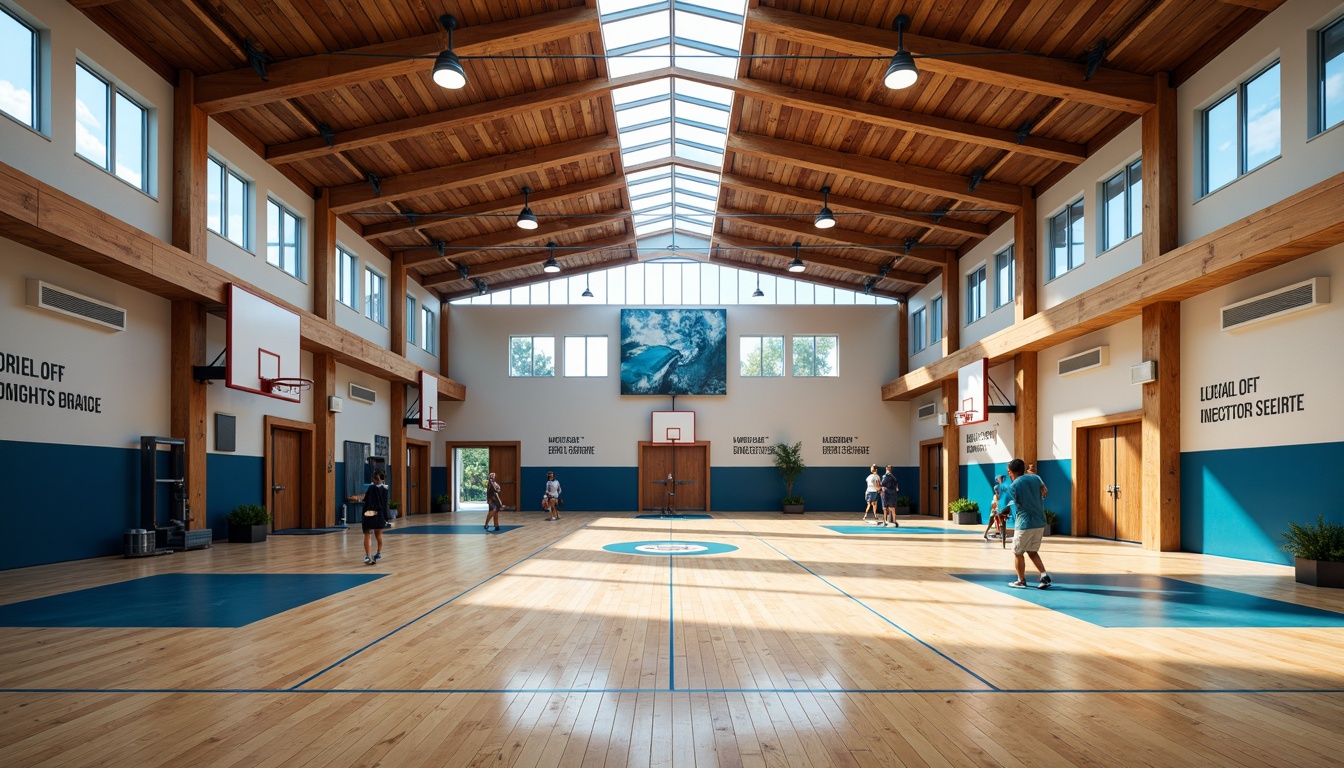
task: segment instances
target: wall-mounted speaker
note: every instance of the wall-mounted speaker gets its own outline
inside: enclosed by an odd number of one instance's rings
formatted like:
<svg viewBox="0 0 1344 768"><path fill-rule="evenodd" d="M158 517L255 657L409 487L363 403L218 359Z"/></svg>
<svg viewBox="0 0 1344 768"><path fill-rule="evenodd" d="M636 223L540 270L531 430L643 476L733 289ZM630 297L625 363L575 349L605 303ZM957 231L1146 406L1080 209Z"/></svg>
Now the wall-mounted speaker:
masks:
<svg viewBox="0 0 1344 768"><path fill-rule="evenodd" d="M1139 384L1152 382L1157 380L1156 361L1145 361L1138 364L1131 366L1131 384Z"/></svg>
<svg viewBox="0 0 1344 768"><path fill-rule="evenodd" d="M949 414L944 412L945 413L937 413L937 422L939 426L949 426L950 422Z"/></svg>
<svg viewBox="0 0 1344 768"><path fill-rule="evenodd" d="M338 396L332 396L328 397L328 406L329 412L335 413L339 413L343 411L343 400Z"/></svg>

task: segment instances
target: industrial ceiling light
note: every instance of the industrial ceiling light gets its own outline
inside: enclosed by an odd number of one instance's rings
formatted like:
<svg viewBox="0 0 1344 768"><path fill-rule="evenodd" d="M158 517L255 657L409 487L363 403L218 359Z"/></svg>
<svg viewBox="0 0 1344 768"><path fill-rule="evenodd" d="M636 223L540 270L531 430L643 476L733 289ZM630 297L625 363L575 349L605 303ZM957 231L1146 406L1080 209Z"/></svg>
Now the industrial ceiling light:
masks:
<svg viewBox="0 0 1344 768"><path fill-rule="evenodd" d="M585 290L582 292L581 297L586 298L594 298L594 295L591 291L589 281L589 275L585 273Z"/></svg>
<svg viewBox="0 0 1344 768"><path fill-rule="evenodd" d="M830 190L829 186L825 186L820 189L823 195L823 207L817 215L814 221L814 227L821 229L828 229L834 227L836 223L834 216L828 205L828 195Z"/></svg>
<svg viewBox="0 0 1344 768"><path fill-rule="evenodd" d="M444 50L437 56L433 69L433 81L444 89L456 90L464 88L467 82L466 75L460 60L453 49L453 32L457 26L457 19L452 14L446 14L440 17L440 22L448 32L449 38L448 48Z"/></svg>
<svg viewBox="0 0 1344 768"><path fill-rule="evenodd" d="M795 256L793 260L788 266L788 271L794 273L802 273L806 268L806 266L799 256L799 250L802 244L798 241L795 241L792 245L795 251Z"/></svg>
<svg viewBox="0 0 1344 768"><path fill-rule="evenodd" d="M532 190L529 186L525 186L521 188L524 195L524 205L517 217L516 224L519 228L527 230L534 230L538 228L538 219L528 205L528 197Z"/></svg>
<svg viewBox="0 0 1344 768"><path fill-rule="evenodd" d="M557 246L554 242L548 242L547 246L550 251L550 255L543 266L543 272L553 274L562 271L554 256L554 251Z"/></svg>
<svg viewBox="0 0 1344 768"><path fill-rule="evenodd" d="M765 295L761 289L760 284L760 275L761 274L757 273L757 281L756 288L752 295L753 298L763 298Z"/></svg>
<svg viewBox="0 0 1344 768"><path fill-rule="evenodd" d="M918 75L918 71L912 55L903 48L903 30L910 22L910 17L905 14L899 14L895 20L894 24L898 34L898 48L893 56L884 76L884 83L889 89L898 90L908 88L916 82Z"/></svg>

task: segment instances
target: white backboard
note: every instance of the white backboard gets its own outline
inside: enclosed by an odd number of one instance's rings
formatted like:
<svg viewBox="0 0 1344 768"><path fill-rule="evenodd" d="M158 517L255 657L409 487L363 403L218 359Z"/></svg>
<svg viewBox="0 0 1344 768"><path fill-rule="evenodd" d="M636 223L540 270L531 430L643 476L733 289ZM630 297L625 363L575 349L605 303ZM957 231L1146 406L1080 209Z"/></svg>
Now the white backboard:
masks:
<svg viewBox="0 0 1344 768"><path fill-rule="evenodd" d="M960 426L988 421L988 358L983 358L961 367L958 372L958 401L951 404L956 424Z"/></svg>
<svg viewBox="0 0 1344 768"><path fill-rule="evenodd" d="M653 411L652 416L652 424L651 441L656 444L686 444L695 442L695 411Z"/></svg>
<svg viewBox="0 0 1344 768"><path fill-rule="evenodd" d="M283 388L272 392L262 379L297 378L302 376L300 350L300 318L298 314L257 295L236 284L230 283L227 292L226 386L291 402L300 402L300 392Z"/></svg>
<svg viewBox="0 0 1344 768"><path fill-rule="evenodd" d="M438 431L437 422L439 418L438 409L438 380L435 375L427 371L421 370L419 376L420 421L419 425L421 429L432 431Z"/></svg>

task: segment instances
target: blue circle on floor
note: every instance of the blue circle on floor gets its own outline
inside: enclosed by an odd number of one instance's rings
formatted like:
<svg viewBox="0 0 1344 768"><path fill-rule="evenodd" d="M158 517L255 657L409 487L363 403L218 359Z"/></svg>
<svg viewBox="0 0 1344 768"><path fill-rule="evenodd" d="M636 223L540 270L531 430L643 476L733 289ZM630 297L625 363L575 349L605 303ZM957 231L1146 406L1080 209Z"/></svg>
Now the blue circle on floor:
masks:
<svg viewBox="0 0 1344 768"><path fill-rule="evenodd" d="M737 546L715 542L667 540L623 542L603 546L604 550L617 553L659 556L676 556L721 554L738 550Z"/></svg>

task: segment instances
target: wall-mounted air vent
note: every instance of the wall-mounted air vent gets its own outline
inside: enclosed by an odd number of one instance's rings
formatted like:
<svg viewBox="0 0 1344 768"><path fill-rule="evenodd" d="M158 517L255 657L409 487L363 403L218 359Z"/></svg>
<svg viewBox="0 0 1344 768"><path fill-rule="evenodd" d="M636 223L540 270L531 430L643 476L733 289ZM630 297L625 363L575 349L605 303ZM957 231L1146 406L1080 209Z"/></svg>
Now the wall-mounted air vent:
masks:
<svg viewBox="0 0 1344 768"><path fill-rule="evenodd" d="M1058 376L1066 376L1093 369L1106 366L1109 361L1108 346L1101 346L1061 359L1058 363Z"/></svg>
<svg viewBox="0 0 1344 768"><path fill-rule="evenodd" d="M349 385L349 395L351 399L370 404L375 403L377 394L375 390L370 389L351 382Z"/></svg>
<svg viewBox="0 0 1344 768"><path fill-rule="evenodd" d="M1329 278L1322 276L1285 287L1275 291L1226 306L1221 309L1221 330L1225 331L1240 328L1250 324L1329 303Z"/></svg>
<svg viewBox="0 0 1344 768"><path fill-rule="evenodd" d="M931 418L937 414L937 403L928 403L928 404L920 406L917 411L917 417L920 419L926 419Z"/></svg>
<svg viewBox="0 0 1344 768"><path fill-rule="evenodd" d="M28 279L27 284L27 303L31 306L45 309L83 320L118 331L126 330L127 316L126 310L58 287L36 279Z"/></svg>

